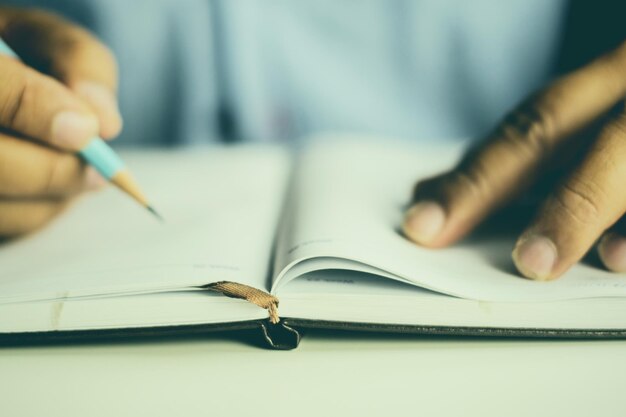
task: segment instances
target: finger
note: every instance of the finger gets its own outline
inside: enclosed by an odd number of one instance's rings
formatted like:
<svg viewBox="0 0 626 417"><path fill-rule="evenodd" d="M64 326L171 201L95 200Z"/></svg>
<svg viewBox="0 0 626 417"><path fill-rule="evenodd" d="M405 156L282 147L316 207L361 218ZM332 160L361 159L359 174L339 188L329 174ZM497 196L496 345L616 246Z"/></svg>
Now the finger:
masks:
<svg viewBox="0 0 626 417"><path fill-rule="evenodd" d="M76 194L82 191L99 188L105 181L91 168L86 166L76 155L60 151L31 142L0 134L0 197L15 197L68 196Z"/></svg>
<svg viewBox="0 0 626 417"><path fill-rule="evenodd" d="M624 216L603 236L598 245L598 253L601 260L607 269L611 271L625 273L626 271L626 216Z"/></svg>
<svg viewBox="0 0 626 417"><path fill-rule="evenodd" d="M59 82L48 76L41 74L19 62L3 55L0 59L0 126L26 136L61 149L76 151L85 146L91 138L98 134L99 130L97 117L84 102Z"/></svg>
<svg viewBox="0 0 626 417"><path fill-rule="evenodd" d="M116 93L118 80L116 60L110 50L87 31L71 23L56 15L39 11L12 9L0 9L0 34L27 64L61 81L85 101L98 116L100 123L100 136L107 138L116 136L121 130L122 122L117 103Z"/></svg>
<svg viewBox="0 0 626 417"><path fill-rule="evenodd" d="M40 228L46 224L61 212L68 204L69 200L49 199L51 200L0 200L0 237L13 237L32 232Z"/></svg>
<svg viewBox="0 0 626 417"><path fill-rule="evenodd" d="M623 74L626 67L626 43L619 49L560 79L512 112L478 149L468 154L453 171L418 184L414 198L416 205L408 211L404 225L405 234L411 239L425 246L438 247L446 246L464 236L489 214L523 192L531 185L546 163L565 143L565 139L589 124L596 118L611 109L626 94L626 78Z"/></svg>
<svg viewBox="0 0 626 417"><path fill-rule="evenodd" d="M540 210L537 217L519 239L513 252L513 259L519 271L526 277L539 280L546 280L556 278L581 259L603 232L616 223L626 212L626 193L623 192L626 175L626 112L604 128L583 162L562 185L549 197Z"/></svg>

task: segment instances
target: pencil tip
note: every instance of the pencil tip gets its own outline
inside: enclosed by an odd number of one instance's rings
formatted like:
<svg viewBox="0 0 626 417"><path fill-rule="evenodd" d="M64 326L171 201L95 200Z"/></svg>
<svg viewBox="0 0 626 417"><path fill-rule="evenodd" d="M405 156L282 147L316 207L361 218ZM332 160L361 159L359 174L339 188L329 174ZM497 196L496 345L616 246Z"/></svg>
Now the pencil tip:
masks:
<svg viewBox="0 0 626 417"><path fill-rule="evenodd" d="M146 207L159 221L164 222L164 219L152 206L148 205Z"/></svg>

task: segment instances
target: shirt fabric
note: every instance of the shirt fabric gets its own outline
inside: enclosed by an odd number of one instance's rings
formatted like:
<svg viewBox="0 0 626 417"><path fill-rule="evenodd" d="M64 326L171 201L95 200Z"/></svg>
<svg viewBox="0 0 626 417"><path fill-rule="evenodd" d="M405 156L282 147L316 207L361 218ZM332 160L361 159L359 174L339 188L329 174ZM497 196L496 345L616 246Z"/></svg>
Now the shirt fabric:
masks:
<svg viewBox="0 0 626 417"><path fill-rule="evenodd" d="M292 141L321 131L349 131L422 140L437 140L480 136L524 96L548 80L559 41L564 4L561 0L471 0L262 0L38 0L12 0L13 4L51 9L92 30L116 53L120 69L120 106L126 124L120 142L131 144L195 143L225 139L243 141Z"/></svg>

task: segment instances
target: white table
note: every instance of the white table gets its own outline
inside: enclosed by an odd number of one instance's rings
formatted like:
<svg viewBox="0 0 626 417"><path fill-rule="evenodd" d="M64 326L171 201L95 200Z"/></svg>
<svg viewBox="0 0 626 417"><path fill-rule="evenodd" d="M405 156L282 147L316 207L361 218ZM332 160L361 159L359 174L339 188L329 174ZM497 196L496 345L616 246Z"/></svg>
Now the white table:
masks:
<svg viewBox="0 0 626 417"><path fill-rule="evenodd" d="M191 416L199 415L226 416L419 416L449 415L478 416L626 416L626 341L568 341L494 340L369 335L332 332L308 332L298 350L286 352L265 350L250 345L241 334L221 333L201 338L171 339L28 347L0 348L0 416L7 416Z"/></svg>

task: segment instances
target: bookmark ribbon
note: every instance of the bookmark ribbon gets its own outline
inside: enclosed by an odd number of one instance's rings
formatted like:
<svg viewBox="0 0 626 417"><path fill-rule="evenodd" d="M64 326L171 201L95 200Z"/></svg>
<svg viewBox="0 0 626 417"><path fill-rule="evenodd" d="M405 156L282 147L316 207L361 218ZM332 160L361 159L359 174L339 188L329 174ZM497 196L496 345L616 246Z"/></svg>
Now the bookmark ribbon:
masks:
<svg viewBox="0 0 626 417"><path fill-rule="evenodd" d="M268 310L269 316L269 321L273 324L279 323L280 319L278 313L278 306L279 302L278 298L266 292L250 286L234 282L226 281L221 281L209 284L202 287L212 291L218 292L228 297L246 300L264 309Z"/></svg>

